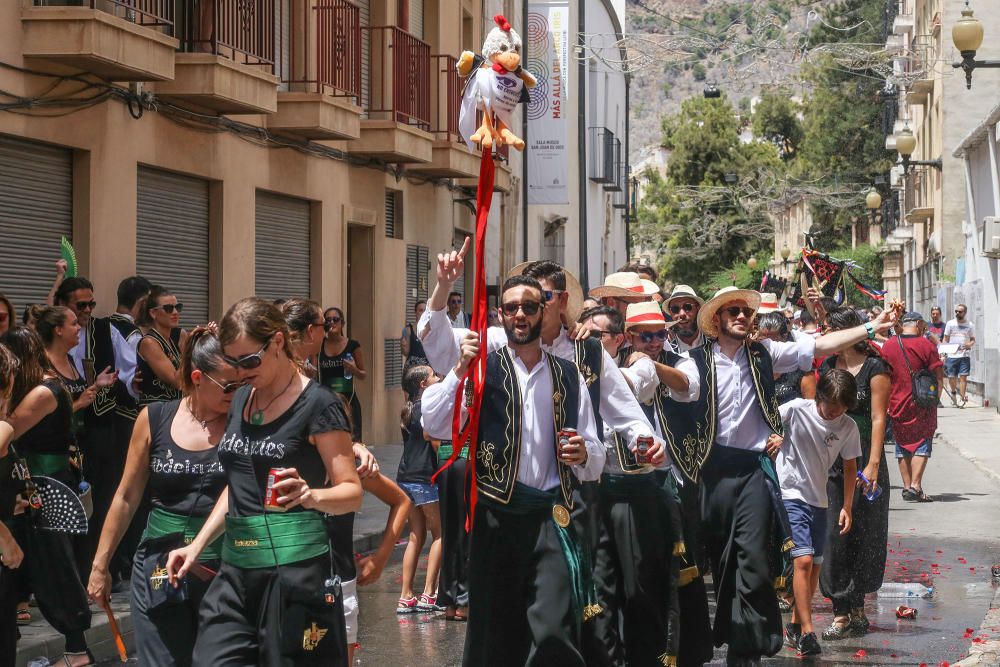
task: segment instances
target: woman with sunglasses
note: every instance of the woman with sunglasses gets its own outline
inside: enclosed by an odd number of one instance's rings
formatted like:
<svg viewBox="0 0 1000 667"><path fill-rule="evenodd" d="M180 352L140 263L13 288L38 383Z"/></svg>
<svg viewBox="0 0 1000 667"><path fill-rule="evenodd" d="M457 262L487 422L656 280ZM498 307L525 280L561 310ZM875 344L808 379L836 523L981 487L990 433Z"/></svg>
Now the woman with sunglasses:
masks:
<svg viewBox="0 0 1000 667"><path fill-rule="evenodd" d="M24 327L13 327L0 340L18 359L19 367L14 379L7 420L13 428L12 436L19 456L23 457L32 475L51 477L75 489L78 479L70 464L71 449L74 442L72 431L72 398L47 359L41 338L33 331ZM43 616L55 630L65 636L65 651L62 664L71 667L96 664L88 648L84 633L90 627L91 617L86 594L75 561L72 537L66 532L39 529L29 515L32 509L14 517L14 535L24 551L27 578Z"/></svg>
<svg viewBox="0 0 1000 667"><path fill-rule="evenodd" d="M224 362L213 324L195 329L187 339L181 358L181 373L184 398L150 404L139 413L131 440L124 475L113 500L101 534L88 585L89 596L99 604L109 598L112 584L108 566L148 488L152 507L141 543L134 557L131 590L131 606L139 660L142 665L181 666L192 665L192 651L197 632L199 605L208 583L192 575L186 580L186 600L160 607L167 583L161 579L149 580L155 569L163 564L169 551L192 539L202 527L227 484L218 456L218 444L224 432L227 412L235 390L239 388L236 371ZM201 574L218 568L221 545L217 540L200 554Z"/></svg>
<svg viewBox="0 0 1000 667"><path fill-rule="evenodd" d="M319 354L320 370L320 382L343 396L348 403L352 426L352 434L355 441L362 442L362 411L354 386L355 380L363 380L368 376L364 366L360 342L345 337L345 322L343 311L336 307L330 307L324 313L325 323L328 329L326 339L323 344Z"/></svg>
<svg viewBox="0 0 1000 667"><path fill-rule="evenodd" d="M157 402L178 400L181 396L180 351L187 334L179 326L183 304L178 302L177 298L161 286L154 286L140 308L137 324L146 331L138 345L138 369L141 374L139 404L143 406Z"/></svg>
<svg viewBox="0 0 1000 667"><path fill-rule="evenodd" d="M235 393L218 457L225 468L228 492L222 496L205 525L189 546L172 552L166 566L171 586L184 577L207 545L225 532L221 567L202 602L199 631L192 662L201 665L346 665L346 644L340 584L335 574L323 514L341 514L358 510L362 492L354 464L348 418L341 400L301 373L291 346L291 335L280 308L265 300L251 296L232 305L220 325L219 336L227 361L246 385Z"/></svg>

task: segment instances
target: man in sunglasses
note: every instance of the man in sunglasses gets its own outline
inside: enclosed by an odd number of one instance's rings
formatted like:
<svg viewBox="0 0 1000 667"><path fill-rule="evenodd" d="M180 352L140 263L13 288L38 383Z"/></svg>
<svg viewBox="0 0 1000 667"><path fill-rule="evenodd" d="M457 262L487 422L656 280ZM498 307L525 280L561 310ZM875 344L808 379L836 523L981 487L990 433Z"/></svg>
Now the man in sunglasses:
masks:
<svg viewBox="0 0 1000 667"><path fill-rule="evenodd" d="M471 325L471 317L462 310L463 302L463 297L458 291L452 291L448 294L447 309L447 314L451 324L452 328L461 329L468 329Z"/></svg>
<svg viewBox="0 0 1000 667"><path fill-rule="evenodd" d="M574 363L542 351L543 313L552 306L544 300L543 288L535 278L519 275L508 278L502 289L500 306L505 342L488 353L478 432L475 436L476 498L469 556L469 610L464 665L519 664L585 665L580 640L580 625L595 603L579 524L571 520L575 485L599 478L605 459L587 388ZM480 347L478 334L466 330L462 335L460 356L441 382L426 389L422 398L422 424L427 432L450 432L456 392ZM576 429L566 442L557 442L557 431Z"/></svg>
<svg viewBox="0 0 1000 667"><path fill-rule="evenodd" d="M787 517L783 512L773 461L779 449L782 424L774 389L774 375L798 369L809 370L815 357L824 357L890 329L896 313L891 309L861 326L829 333L816 339L805 335L791 342L751 341L748 335L762 298L758 292L728 287L721 290L698 310L698 326L707 339L704 345L689 352L699 369L701 392L693 403L664 402L671 441L681 449L675 458L685 478L685 489L700 488L700 501L681 495L685 513L702 511L702 539L711 563L717 603L713 633L714 645L728 644L728 665L758 665L762 656L776 654L782 647L782 625L772 582L780 569L780 553L791 548Z"/></svg>
<svg viewBox="0 0 1000 667"><path fill-rule="evenodd" d="M677 323L673 330L673 338L671 342L674 352L681 353L704 345L704 338L698 327L698 313L704 302L690 286L680 284L675 286L663 307L664 311L672 321Z"/></svg>

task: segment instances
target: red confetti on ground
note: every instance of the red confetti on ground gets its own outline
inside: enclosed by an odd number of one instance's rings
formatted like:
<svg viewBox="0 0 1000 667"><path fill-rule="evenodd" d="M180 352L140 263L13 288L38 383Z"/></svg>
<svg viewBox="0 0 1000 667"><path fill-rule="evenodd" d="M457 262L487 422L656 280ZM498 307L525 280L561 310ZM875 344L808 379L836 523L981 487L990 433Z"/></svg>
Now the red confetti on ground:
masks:
<svg viewBox="0 0 1000 667"><path fill-rule="evenodd" d="M973 628L967 628L966 627L965 632L971 634L975 632Z"/></svg>
<svg viewBox="0 0 1000 667"><path fill-rule="evenodd" d="M356 651L361 649L361 644L356 642L353 646L354 650Z"/></svg>
<svg viewBox="0 0 1000 667"><path fill-rule="evenodd" d="M867 653L864 649L859 649L854 655L854 657L858 658L862 658L866 657Z"/></svg>
<svg viewBox="0 0 1000 667"><path fill-rule="evenodd" d="M928 667L927 663L920 663L919 667Z"/></svg>
<svg viewBox="0 0 1000 667"><path fill-rule="evenodd" d="M941 550L936 550L936 553L940 554L944 552Z"/></svg>
<svg viewBox="0 0 1000 667"><path fill-rule="evenodd" d="M896 655L898 654L892 653L891 652L890 657L895 659L895 658L899 657Z"/></svg>
<svg viewBox="0 0 1000 667"><path fill-rule="evenodd" d="M984 641L984 639L976 637L977 638L973 638L972 641L974 643L983 643Z"/></svg>
<svg viewBox="0 0 1000 667"><path fill-rule="evenodd" d="M931 566L933 568L938 568L941 566L937 563L932 563Z"/></svg>
<svg viewBox="0 0 1000 667"><path fill-rule="evenodd" d="M967 559L963 557L958 557L958 562L965 564L967 563Z"/></svg>

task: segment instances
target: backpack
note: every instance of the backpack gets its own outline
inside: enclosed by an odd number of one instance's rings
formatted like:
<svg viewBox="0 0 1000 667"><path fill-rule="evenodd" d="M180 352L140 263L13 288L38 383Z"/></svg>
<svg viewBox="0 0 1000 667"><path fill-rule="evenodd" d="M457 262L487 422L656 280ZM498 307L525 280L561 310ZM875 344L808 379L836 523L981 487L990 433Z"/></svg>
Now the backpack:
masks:
<svg viewBox="0 0 1000 667"><path fill-rule="evenodd" d="M903 358L911 377L911 388L913 400L916 405L923 408L928 408L937 406L939 400L937 378L935 374L928 370L923 368L915 372L910 365L900 336L895 336Z"/></svg>

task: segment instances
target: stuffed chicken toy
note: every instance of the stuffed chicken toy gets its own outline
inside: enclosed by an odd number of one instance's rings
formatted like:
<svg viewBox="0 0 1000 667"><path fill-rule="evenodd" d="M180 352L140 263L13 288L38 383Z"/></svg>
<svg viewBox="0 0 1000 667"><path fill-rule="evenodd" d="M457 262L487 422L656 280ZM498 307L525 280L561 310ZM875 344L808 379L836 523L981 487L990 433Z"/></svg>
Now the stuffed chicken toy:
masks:
<svg viewBox="0 0 1000 667"><path fill-rule="evenodd" d="M471 151L477 143L484 149L491 149L494 144L506 144L523 151L525 142L511 131L512 114L517 104L528 102L528 90L536 85L536 78L521 67L522 39L501 14L493 18L497 25L488 34L483 45L483 52L480 57L468 51L462 53L457 66L460 75L467 78L459 118L459 130ZM476 128L477 111L483 111L481 124Z"/></svg>

